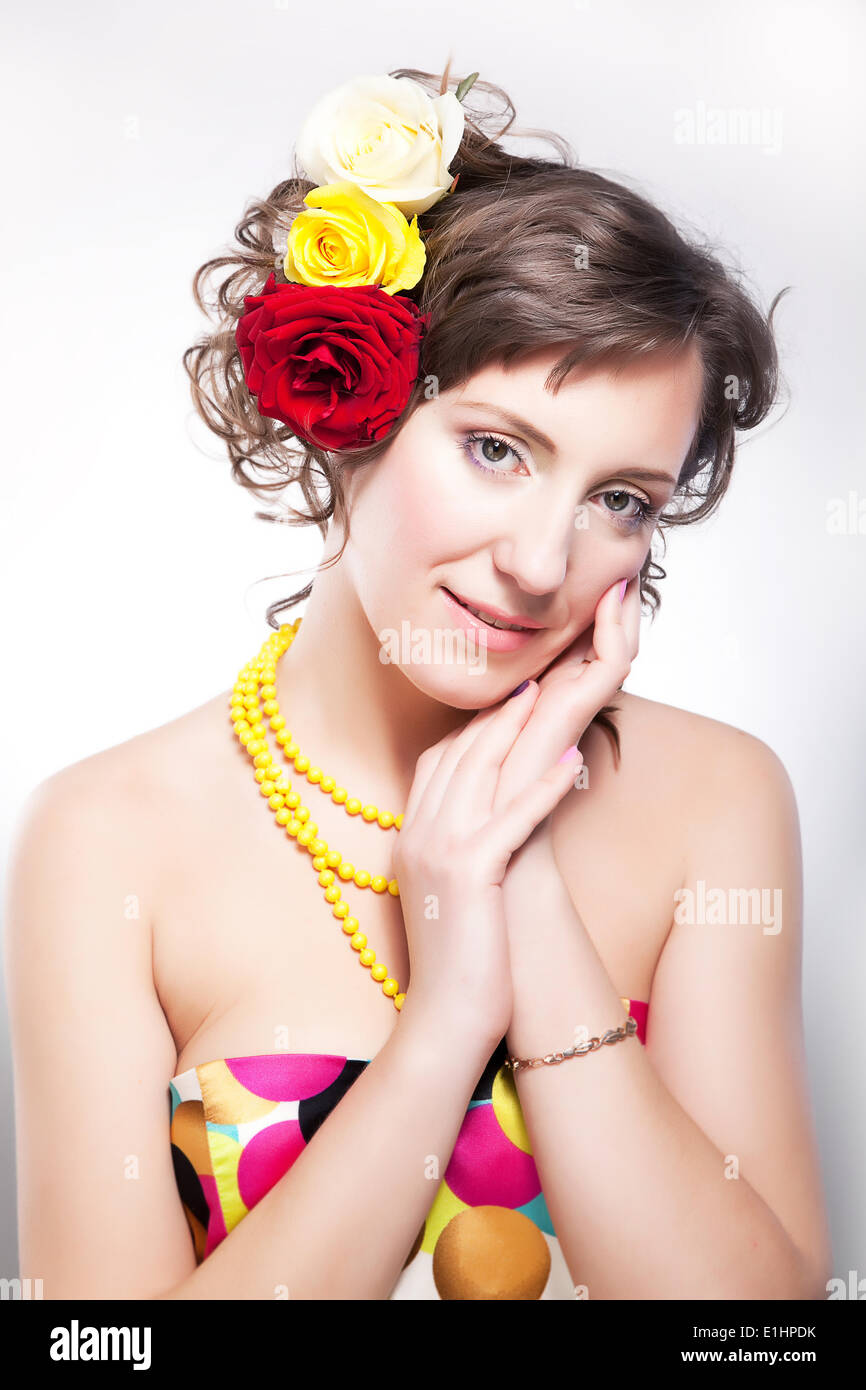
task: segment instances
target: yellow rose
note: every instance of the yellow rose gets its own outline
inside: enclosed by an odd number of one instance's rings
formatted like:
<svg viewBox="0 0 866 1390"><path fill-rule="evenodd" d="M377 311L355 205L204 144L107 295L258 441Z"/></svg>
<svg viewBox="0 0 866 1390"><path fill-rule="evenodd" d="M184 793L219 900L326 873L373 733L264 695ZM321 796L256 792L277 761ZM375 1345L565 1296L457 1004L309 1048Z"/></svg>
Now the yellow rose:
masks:
<svg viewBox="0 0 866 1390"><path fill-rule="evenodd" d="M375 200L347 181L315 188L303 199L310 209L295 216L289 230L283 269L288 280L309 285L329 285L344 287L377 284L389 295L414 287L421 278L425 263L425 250L414 217L411 225L397 207Z"/></svg>
<svg viewBox="0 0 866 1390"><path fill-rule="evenodd" d="M423 213L448 192L453 179L448 167L458 150L464 130L464 109L454 93L445 93L432 100L423 87L412 79L386 76L363 76L352 80L325 95L313 109L304 124L296 144L296 155L309 178L320 185L350 182L374 200L392 205L408 216Z"/></svg>

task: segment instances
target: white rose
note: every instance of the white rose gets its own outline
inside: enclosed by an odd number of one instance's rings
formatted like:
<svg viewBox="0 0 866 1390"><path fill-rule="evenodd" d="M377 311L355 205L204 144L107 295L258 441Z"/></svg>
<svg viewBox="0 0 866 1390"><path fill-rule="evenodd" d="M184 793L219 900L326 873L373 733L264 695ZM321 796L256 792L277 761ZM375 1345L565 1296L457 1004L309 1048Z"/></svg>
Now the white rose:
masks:
<svg viewBox="0 0 866 1390"><path fill-rule="evenodd" d="M383 76L359 76L322 97L304 123L296 145L296 155L307 175L318 185L352 181L376 201L392 203L407 217L426 211L445 194L453 181L448 167L459 147L464 127L464 109L453 93L445 93L432 100L422 86L412 79Z"/></svg>

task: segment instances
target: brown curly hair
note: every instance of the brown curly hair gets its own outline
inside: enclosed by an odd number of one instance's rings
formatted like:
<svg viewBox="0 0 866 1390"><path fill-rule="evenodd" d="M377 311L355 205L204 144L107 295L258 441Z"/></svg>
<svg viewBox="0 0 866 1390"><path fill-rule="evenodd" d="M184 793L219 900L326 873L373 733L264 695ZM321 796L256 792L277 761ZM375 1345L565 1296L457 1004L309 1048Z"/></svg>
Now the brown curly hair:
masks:
<svg viewBox="0 0 866 1390"><path fill-rule="evenodd" d="M438 393L454 388L491 363L507 365L541 349L566 348L545 383L555 393L573 368L583 363L611 364L696 343L703 363L704 387L699 423L670 507L655 529L664 554L664 528L699 521L714 511L728 487L735 455L736 434L761 424L776 402L780 371L771 321L786 287L775 296L766 318L740 283L743 278L692 232L687 240L664 213L633 189L578 164L569 143L551 131L511 131L549 141L558 158L516 157L499 144L514 122L515 107L501 87L477 79L463 98L465 125L460 148L449 166L457 188L417 218L426 253L425 272L413 290L404 292L427 318L419 375L406 408L385 440L343 455L297 440L284 424L260 415L246 385L234 333L248 294L259 294L271 271L286 282L274 252L274 231L288 229L313 186L293 159L293 175L247 207L235 230L236 246L203 264L192 279L195 302L215 326L182 354L195 408L206 424L226 444L234 480L263 500L293 483L299 484L305 507L255 513L266 520L318 527L324 539L333 514L349 529L341 475L378 458L426 398L427 382L434 377ZM640 592L653 617L662 601L653 580L666 577L651 549L640 573ZM461 85L446 69L441 77L414 69L396 69L388 75L413 79L434 96ZM267 607L268 623L309 596L313 583ZM613 705L595 716L620 750ZM206 299L205 281L226 268L213 299ZM502 109L490 112L476 105L479 97L493 98ZM494 136L485 134L487 125L504 120Z"/></svg>

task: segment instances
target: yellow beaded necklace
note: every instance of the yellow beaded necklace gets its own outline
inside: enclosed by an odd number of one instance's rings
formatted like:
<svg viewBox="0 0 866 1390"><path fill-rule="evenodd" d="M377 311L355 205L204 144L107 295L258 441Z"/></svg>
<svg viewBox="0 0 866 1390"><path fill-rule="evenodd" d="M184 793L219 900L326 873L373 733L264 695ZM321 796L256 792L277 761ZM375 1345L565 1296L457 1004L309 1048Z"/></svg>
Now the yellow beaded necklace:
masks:
<svg viewBox="0 0 866 1390"><path fill-rule="evenodd" d="M265 722L266 718L288 762L350 815L360 814L366 822L376 821L382 829L400 829L404 815L381 812L374 806L349 797L347 791L305 757L292 737L276 700L276 664L293 641L303 619L299 618L267 637L257 657L240 670L231 698L231 718L236 735L254 763L256 779L278 825L308 851L327 901L363 965L399 1011L406 997L383 963L376 963L376 952L368 947L366 936L360 931L358 919L350 913L336 878L353 881L356 887L399 896L398 880L376 875L343 861L342 855L317 836L318 827L284 771L278 771L268 747Z"/></svg>

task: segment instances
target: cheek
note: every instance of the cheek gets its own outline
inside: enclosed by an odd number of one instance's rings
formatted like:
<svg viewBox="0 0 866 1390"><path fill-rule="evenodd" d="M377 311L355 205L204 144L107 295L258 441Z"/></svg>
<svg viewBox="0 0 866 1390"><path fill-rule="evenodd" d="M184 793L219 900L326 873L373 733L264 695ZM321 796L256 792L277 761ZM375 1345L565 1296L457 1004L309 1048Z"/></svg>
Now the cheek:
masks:
<svg viewBox="0 0 866 1390"><path fill-rule="evenodd" d="M460 510L438 471L423 450L398 441L393 451L381 458L354 482L351 500L350 543L353 553L352 568L356 579L366 590L393 597L417 574L438 563L453 544L455 527L460 518Z"/></svg>
<svg viewBox="0 0 866 1390"><path fill-rule="evenodd" d="M370 514L364 524L371 529L380 548L387 546L388 560L402 568L417 568L435 564L461 551L470 536L473 512L445 460L438 461L431 446L428 450L404 449L382 461L386 465L369 491Z"/></svg>

